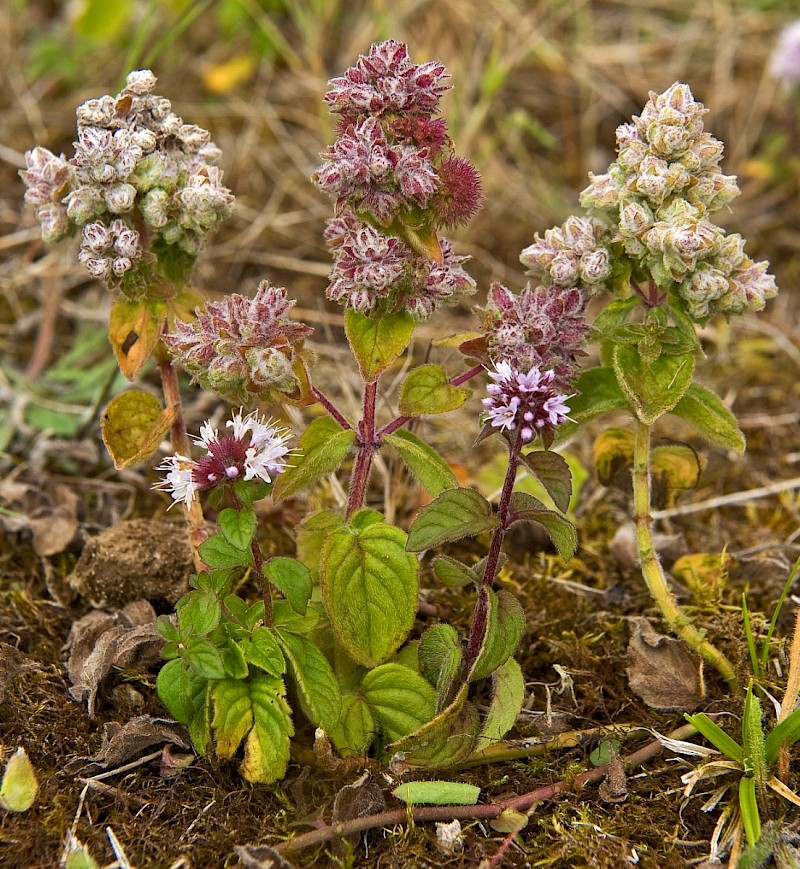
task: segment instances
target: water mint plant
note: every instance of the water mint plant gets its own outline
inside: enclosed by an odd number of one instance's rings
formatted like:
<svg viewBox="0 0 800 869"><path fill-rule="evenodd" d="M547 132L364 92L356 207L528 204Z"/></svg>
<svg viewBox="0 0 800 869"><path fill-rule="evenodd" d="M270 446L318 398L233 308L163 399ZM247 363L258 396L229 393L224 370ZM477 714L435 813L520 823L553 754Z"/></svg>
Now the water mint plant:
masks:
<svg viewBox="0 0 800 869"><path fill-rule="evenodd" d="M78 133L70 160L39 146L26 153L26 169L20 173L27 187L25 200L35 208L44 241L51 243L79 233L81 240L78 259L92 277L100 280L116 295L109 319L109 339L123 374L132 381L151 355L155 356L161 376L166 408L149 393L133 389L114 399L104 413L104 438L118 469L148 457L169 429L176 452L189 457L190 445L185 428L176 372L162 337L168 325L179 319L197 303L197 296L187 287L192 268L208 237L233 210L233 195L222 183L219 149L211 142L208 130L182 121L166 98L155 94L156 78L149 69L130 72L124 88L116 95L89 100L77 108ZM203 518L198 501L185 505L195 550L203 535Z"/></svg>
<svg viewBox="0 0 800 869"><path fill-rule="evenodd" d="M561 280L609 289L616 297L593 322L602 346L603 366L582 373L575 384L580 396L571 404L573 417L581 422L610 410L628 410L634 422L629 446L639 558L647 586L670 627L735 687L737 680L732 663L693 625L671 592L653 544L651 532L651 440L654 423L669 413L686 420L710 443L741 452L745 443L734 417L719 398L694 380L697 357L703 356L695 329L716 314L727 316L761 310L778 290L766 262L754 262L745 252L745 239L712 223L712 214L739 194L736 179L721 172L722 144L703 129L704 106L695 100L688 86L677 82L661 95L652 93L641 114L617 129L617 158L603 175L592 175L580 198L591 218L573 219L535 239L520 257L533 275L556 287Z"/></svg>

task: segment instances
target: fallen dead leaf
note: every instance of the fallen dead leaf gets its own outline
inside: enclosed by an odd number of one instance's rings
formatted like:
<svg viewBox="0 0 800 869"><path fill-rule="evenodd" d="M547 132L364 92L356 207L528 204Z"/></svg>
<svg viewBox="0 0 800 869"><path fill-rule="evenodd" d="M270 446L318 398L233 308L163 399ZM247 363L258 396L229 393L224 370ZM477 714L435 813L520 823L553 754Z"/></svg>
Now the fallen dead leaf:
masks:
<svg viewBox="0 0 800 869"><path fill-rule="evenodd" d="M167 742L188 750L190 746L189 736L184 727L169 720L154 718L149 715L141 715L123 724L116 722L105 723L103 734L103 743L98 754L89 760L104 768L117 768L138 755L151 746Z"/></svg>
<svg viewBox="0 0 800 869"><path fill-rule="evenodd" d="M66 646L70 653L67 665L67 673L73 685L69 693L78 703L86 700L89 714L93 718L97 695L102 682L111 672L114 667L146 669L159 661L164 641L154 626L156 615L151 605L146 601L134 601L115 614L94 610L73 624Z"/></svg>
<svg viewBox="0 0 800 869"><path fill-rule="evenodd" d="M691 652L682 641L658 634L646 618L634 619L634 626L627 650L627 671L630 688L649 706L654 709L690 711L696 707L705 695L702 660Z"/></svg>

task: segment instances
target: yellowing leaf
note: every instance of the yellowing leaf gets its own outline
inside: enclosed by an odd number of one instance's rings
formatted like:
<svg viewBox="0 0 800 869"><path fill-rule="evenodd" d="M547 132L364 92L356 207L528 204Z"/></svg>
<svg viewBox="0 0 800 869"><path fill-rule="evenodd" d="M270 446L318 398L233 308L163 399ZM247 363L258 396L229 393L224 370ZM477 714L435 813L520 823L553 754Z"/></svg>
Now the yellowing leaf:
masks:
<svg viewBox="0 0 800 869"><path fill-rule="evenodd" d="M33 767L24 748L20 747L8 761L0 786L0 806L8 811L19 812L24 812L31 808L35 800L38 789L38 785Z"/></svg>
<svg viewBox="0 0 800 869"><path fill-rule="evenodd" d="M139 390L130 390L117 396L108 404L102 419L102 436L108 451L112 458L117 469L121 469L147 458L153 453L173 422L175 412L171 409L163 409L157 397Z"/></svg>

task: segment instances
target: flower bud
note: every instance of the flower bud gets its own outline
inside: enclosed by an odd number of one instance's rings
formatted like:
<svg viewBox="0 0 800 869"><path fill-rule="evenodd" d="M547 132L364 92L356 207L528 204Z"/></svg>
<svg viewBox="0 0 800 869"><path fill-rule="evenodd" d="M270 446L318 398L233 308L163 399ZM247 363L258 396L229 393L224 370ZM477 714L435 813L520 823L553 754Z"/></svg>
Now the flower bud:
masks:
<svg viewBox="0 0 800 869"><path fill-rule="evenodd" d="M104 194L105 202L111 214L122 214L131 210L134 206L136 198L136 189L133 185L126 183L119 183L107 189Z"/></svg>

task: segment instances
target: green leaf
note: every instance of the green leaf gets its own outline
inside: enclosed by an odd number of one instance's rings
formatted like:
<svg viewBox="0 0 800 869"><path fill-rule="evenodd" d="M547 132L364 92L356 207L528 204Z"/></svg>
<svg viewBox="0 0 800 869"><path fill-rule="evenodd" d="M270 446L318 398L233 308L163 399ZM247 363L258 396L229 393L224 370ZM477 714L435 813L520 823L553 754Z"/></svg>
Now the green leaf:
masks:
<svg viewBox="0 0 800 869"><path fill-rule="evenodd" d="M674 408L691 383L694 372L695 358L692 354L663 355L650 362L644 360L634 346L615 345L613 353L614 372L620 386L636 416L643 424L650 425L658 418Z"/></svg>
<svg viewBox="0 0 800 869"><path fill-rule="evenodd" d="M347 525L332 532L325 542L320 569L320 580L323 598L333 629L340 643L355 661L369 667L377 666L400 646L413 625L417 609L419 561L405 550L406 536L402 530L382 522L362 529Z"/></svg>
<svg viewBox="0 0 800 869"><path fill-rule="evenodd" d="M174 410L162 408L160 401L152 394L138 390L128 390L112 399L104 410L102 421L102 437L115 466L119 470L146 459L155 451L174 420Z"/></svg>
<svg viewBox="0 0 800 869"><path fill-rule="evenodd" d="M217 521L226 541L238 550L248 550L255 534L257 522L255 512L250 508L243 508L238 510L230 508L226 508L219 513Z"/></svg>
<svg viewBox="0 0 800 869"><path fill-rule="evenodd" d="M192 680L189 670L179 657L166 663L159 671L156 682L157 693L172 717L184 725L188 725L195 714L195 709L192 699Z"/></svg>
<svg viewBox="0 0 800 869"><path fill-rule="evenodd" d="M215 594L210 590L197 590L188 593L182 597L176 606L179 626L181 633L190 633L194 635L206 635L212 632L220 622L221 614L221 606Z"/></svg>
<svg viewBox="0 0 800 869"><path fill-rule="evenodd" d="M525 696L525 680L520 666L514 657L509 657L506 662L496 669L492 675L492 697L479 742L479 747L485 747L503 738L514 725L521 711Z"/></svg>
<svg viewBox="0 0 800 869"><path fill-rule="evenodd" d="M307 566L313 577L317 577L321 555L326 538L334 529L343 527L345 523L339 512L332 510L325 510L308 516L300 524L297 530L296 552L298 560Z"/></svg>
<svg viewBox="0 0 800 869"><path fill-rule="evenodd" d="M736 763L743 764L743 748L704 713L698 713L693 715L686 714L685 718L718 750Z"/></svg>
<svg viewBox="0 0 800 869"><path fill-rule="evenodd" d="M200 756L205 757L207 753L208 745L211 739L211 692L209 688L209 682L194 674L190 674L190 683L189 688L191 701L194 709L192 717L187 726L193 746Z"/></svg>
<svg viewBox="0 0 800 869"><path fill-rule="evenodd" d="M624 299L616 299L604 308L596 317L592 325L594 329L604 337L614 333L618 328L626 322L629 315L641 302L638 296L631 296Z"/></svg>
<svg viewBox="0 0 800 869"><path fill-rule="evenodd" d="M231 638L218 647L226 677L237 679L246 679L249 673L249 667L242 647L239 642Z"/></svg>
<svg viewBox="0 0 800 869"><path fill-rule="evenodd" d="M752 847L756 845L761 836L761 824L756 792L756 781L752 778L743 775L739 783L739 802L741 818L749 846Z"/></svg>
<svg viewBox="0 0 800 869"><path fill-rule="evenodd" d="M68 852L64 860L64 869L99 869L99 864L94 860L87 847L71 834L67 846Z"/></svg>
<svg viewBox="0 0 800 869"><path fill-rule="evenodd" d="M403 784L394 789L392 793L395 797L409 805L419 804L442 805L475 805L480 795L480 788L472 784L444 781L417 781Z"/></svg>
<svg viewBox="0 0 800 869"><path fill-rule="evenodd" d="M510 522L525 521L539 524L545 529L563 560L568 561L574 554L577 548L577 532L573 524L559 513L548 509L537 499L523 492L513 492L511 497L510 514Z"/></svg>
<svg viewBox="0 0 800 869"><path fill-rule="evenodd" d="M225 568L247 566L252 563L252 553L249 549L245 550L237 548L227 541L221 533L217 533L202 542L198 548L202 560L209 568Z"/></svg>
<svg viewBox="0 0 800 869"><path fill-rule="evenodd" d="M718 397L711 391L696 383L692 383L671 411L671 413L689 422L698 433L709 443L729 449L741 454L745 449L745 439L733 415Z"/></svg>
<svg viewBox="0 0 800 869"><path fill-rule="evenodd" d="M33 766L24 748L20 746L10 758L6 766L0 786L0 806L7 811L16 812L25 812L33 806L38 790L38 784Z"/></svg>
<svg viewBox="0 0 800 869"><path fill-rule="evenodd" d="M404 769L423 768L434 769L457 765L471 756L475 748L481 727L480 715L476 707L467 700L468 686L464 685L450 705L433 719L414 732L392 744L389 748Z"/></svg>
<svg viewBox="0 0 800 869"><path fill-rule="evenodd" d="M445 490L458 487L458 481L452 470L434 449L409 431L402 429L383 437L383 442L387 444L397 452L411 471L430 494L435 497Z"/></svg>
<svg viewBox="0 0 800 869"><path fill-rule="evenodd" d="M780 745L785 742L790 746L800 740L800 709L796 709L772 729L765 739L765 753L767 764L771 767L777 761Z"/></svg>
<svg viewBox="0 0 800 869"><path fill-rule="evenodd" d="M110 6L105 0L86 0L77 7L77 15L73 20L73 25L77 33L90 39L107 44L112 44L129 32L131 17L137 6L130 0L123 0Z"/></svg>
<svg viewBox="0 0 800 869"><path fill-rule="evenodd" d="M565 513L568 508L572 494L572 476L568 465L563 456L550 450L536 450L520 456L526 468L538 479L552 499L558 509Z"/></svg>
<svg viewBox="0 0 800 869"><path fill-rule="evenodd" d="M468 676L468 681L475 681L491 674L514 654L518 646L525 628L525 615L521 605L511 593L505 590L497 592L487 589L488 601L488 610L484 635L479 653Z"/></svg>
<svg viewBox="0 0 800 869"><path fill-rule="evenodd" d="M597 367L582 372L574 382L574 387L577 394L569 399L570 416L575 422L571 423L568 421L557 428L557 442L562 443L573 435L578 426L602 414L620 410L630 410L628 402L620 388L613 370L607 367Z"/></svg>
<svg viewBox="0 0 800 869"><path fill-rule="evenodd" d="M109 317L109 340L123 375L130 381L134 380L160 339L166 319L167 307L165 302L147 299L133 301L121 296L113 305Z"/></svg>
<svg viewBox="0 0 800 869"><path fill-rule="evenodd" d="M293 457L293 465L279 475L274 487L274 497L279 500L294 494L323 476L334 472L344 460L356 436L352 429L343 429L336 421L329 417L321 417L311 423L299 440L298 447L300 454Z"/></svg>
<svg viewBox="0 0 800 869"><path fill-rule="evenodd" d="M377 731L378 727L372 716L368 703L362 696L351 693L345 693L342 697L342 710L339 722L329 733L333 746L342 757L365 755Z"/></svg>
<svg viewBox="0 0 800 869"><path fill-rule="evenodd" d="M435 717L436 711L436 693L430 683L417 673L399 664L387 663L373 669L364 678L362 686L363 695L369 704L370 711L380 724L387 740L393 742L413 732Z"/></svg>
<svg viewBox="0 0 800 869"><path fill-rule="evenodd" d="M435 575L446 588L460 588L478 582L477 572L471 567L453 558L446 556L438 556L433 559L432 565Z"/></svg>
<svg viewBox="0 0 800 869"><path fill-rule="evenodd" d="M290 709L284 698L285 688L282 680L263 675L255 675L246 680L223 680L215 684L213 693L215 713L212 725L216 734L217 755L224 760L232 757L243 740L245 740L245 754L241 769L242 776L250 782L271 783L283 777L289 760L289 739L294 733Z"/></svg>
<svg viewBox="0 0 800 869"><path fill-rule="evenodd" d="M765 754L765 740L762 723L762 710L760 702L753 690L753 683L752 678L748 685L745 700L742 719L742 736L743 764L746 773L754 777L759 787L763 787L769 777L769 772Z"/></svg>
<svg viewBox="0 0 800 869"><path fill-rule="evenodd" d="M386 314L379 317L370 316L348 309L345 314L345 329L346 335L357 361L364 381L368 383L374 382L402 353L408 345L415 327L415 323L411 315L404 311Z"/></svg>
<svg viewBox="0 0 800 869"><path fill-rule="evenodd" d="M299 561L291 557L278 556L271 559L265 563L263 568L265 577L282 592L294 610L301 615L305 615L312 592L312 576L307 567Z"/></svg>
<svg viewBox="0 0 800 869"><path fill-rule="evenodd" d="M398 407L401 415L411 417L427 414L438 414L458 409L471 396L471 389L452 386L444 370L437 364L426 364L411 370L401 386Z"/></svg>
<svg viewBox="0 0 800 869"><path fill-rule="evenodd" d="M311 722L329 733L338 723L341 712L341 695L338 683L326 657L311 640L298 634L276 630L275 636L285 654L289 669L297 685L299 698L304 712Z"/></svg>
<svg viewBox="0 0 800 869"><path fill-rule="evenodd" d="M435 687L439 698L445 697L460 670L462 658L462 652L457 632L451 625L441 623L430 627L422 636L418 650L419 669L422 676Z"/></svg>
<svg viewBox="0 0 800 869"><path fill-rule="evenodd" d="M407 548L410 552L419 552L467 537L472 537L497 527L500 523L493 514L491 504L475 490L463 488L445 490L431 503L423 507L409 529Z"/></svg>
<svg viewBox="0 0 800 869"><path fill-rule="evenodd" d="M187 640L180 656L195 670L197 674L208 680L217 680L225 677L226 671L222 656L219 649L210 642L200 637L193 636Z"/></svg>
<svg viewBox="0 0 800 869"><path fill-rule="evenodd" d="M286 671L286 661L280 645L268 628L260 626L255 628L249 636L240 641L240 645L245 658L248 663L259 668L274 677L279 677Z"/></svg>

